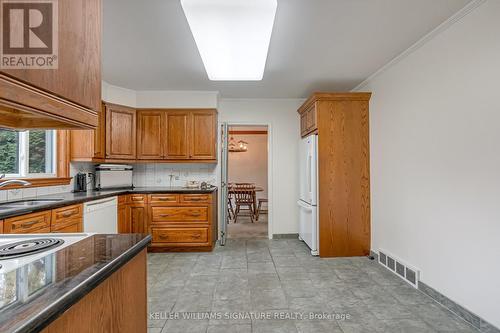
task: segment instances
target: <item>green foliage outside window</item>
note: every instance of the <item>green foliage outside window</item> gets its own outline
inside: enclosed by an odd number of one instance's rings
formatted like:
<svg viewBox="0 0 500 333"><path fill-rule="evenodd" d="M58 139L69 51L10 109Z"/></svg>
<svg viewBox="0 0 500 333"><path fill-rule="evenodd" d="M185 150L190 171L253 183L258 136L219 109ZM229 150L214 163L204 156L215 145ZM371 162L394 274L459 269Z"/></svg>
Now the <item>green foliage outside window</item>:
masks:
<svg viewBox="0 0 500 333"><path fill-rule="evenodd" d="M50 172L50 170L46 170L46 130L30 130L29 133L29 173L43 173Z"/></svg>
<svg viewBox="0 0 500 333"><path fill-rule="evenodd" d="M18 133L13 131L0 130L0 174L10 174L19 172L18 159L19 140Z"/></svg>

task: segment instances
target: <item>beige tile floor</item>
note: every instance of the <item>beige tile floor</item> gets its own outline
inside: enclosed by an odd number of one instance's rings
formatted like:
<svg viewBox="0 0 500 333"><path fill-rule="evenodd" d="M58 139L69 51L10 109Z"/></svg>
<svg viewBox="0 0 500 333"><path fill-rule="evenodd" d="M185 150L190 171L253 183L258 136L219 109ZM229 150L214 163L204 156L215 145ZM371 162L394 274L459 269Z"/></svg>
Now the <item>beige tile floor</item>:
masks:
<svg viewBox="0 0 500 333"><path fill-rule="evenodd" d="M268 224L267 215L262 214L259 218L259 221L252 223L249 217L243 216L238 217L237 224L231 221L227 226L227 232L228 238L232 239L253 238L251 239L260 238L268 238Z"/></svg>

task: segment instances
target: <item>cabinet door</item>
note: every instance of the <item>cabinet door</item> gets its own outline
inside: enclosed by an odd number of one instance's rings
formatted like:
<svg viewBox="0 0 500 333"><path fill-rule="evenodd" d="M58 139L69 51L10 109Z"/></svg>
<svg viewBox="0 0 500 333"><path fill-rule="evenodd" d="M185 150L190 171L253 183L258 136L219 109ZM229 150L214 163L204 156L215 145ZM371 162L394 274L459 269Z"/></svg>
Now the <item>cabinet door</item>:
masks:
<svg viewBox="0 0 500 333"><path fill-rule="evenodd" d="M129 108L110 104L106 104L106 158L127 159L136 159L136 110Z"/></svg>
<svg viewBox="0 0 500 333"><path fill-rule="evenodd" d="M193 111L191 114L190 150L190 159L197 160L197 159L210 160L216 160L216 154L217 133L216 128L216 112L213 110L208 110L204 111Z"/></svg>
<svg viewBox="0 0 500 333"><path fill-rule="evenodd" d="M154 111L142 110L137 112L137 120L138 124L137 131L137 159L162 159L164 155L162 142L163 142L162 124L163 112L161 111Z"/></svg>
<svg viewBox="0 0 500 333"><path fill-rule="evenodd" d="M188 159L189 157L188 147L189 119L189 112L185 111L167 111L165 114L165 123L164 130L166 134L165 149L165 157L168 159Z"/></svg>
<svg viewBox="0 0 500 333"><path fill-rule="evenodd" d="M58 1L58 69L11 69L2 71L30 85L44 90L92 110L99 111L101 100L101 37L102 5L101 0L73 0L69 1ZM48 107L52 101L47 100L47 104L40 108ZM68 113L65 117L72 119L72 114ZM25 89L19 89L20 94ZM22 98L27 100L28 96Z"/></svg>
<svg viewBox="0 0 500 333"><path fill-rule="evenodd" d="M144 205L137 206L131 205L129 207L129 214L131 230L132 233L146 233L146 209Z"/></svg>
<svg viewBox="0 0 500 333"><path fill-rule="evenodd" d="M300 114L300 122L301 132L301 136L305 136L307 133L307 126L308 128L307 119L307 111Z"/></svg>
<svg viewBox="0 0 500 333"><path fill-rule="evenodd" d="M71 158L72 161L91 161L104 159L105 155L105 108L103 103L101 110L98 115L98 124L96 130L74 130L70 131L71 138L70 142Z"/></svg>
<svg viewBox="0 0 500 333"><path fill-rule="evenodd" d="M118 207L117 215L118 219L118 233L131 233L130 220L128 217L127 206L126 204L119 204Z"/></svg>
<svg viewBox="0 0 500 333"><path fill-rule="evenodd" d="M94 148L93 157L97 159L105 159L106 139L106 125L105 127L106 121L105 104L101 102L101 108L98 117L98 124L96 130L93 131L94 137Z"/></svg>

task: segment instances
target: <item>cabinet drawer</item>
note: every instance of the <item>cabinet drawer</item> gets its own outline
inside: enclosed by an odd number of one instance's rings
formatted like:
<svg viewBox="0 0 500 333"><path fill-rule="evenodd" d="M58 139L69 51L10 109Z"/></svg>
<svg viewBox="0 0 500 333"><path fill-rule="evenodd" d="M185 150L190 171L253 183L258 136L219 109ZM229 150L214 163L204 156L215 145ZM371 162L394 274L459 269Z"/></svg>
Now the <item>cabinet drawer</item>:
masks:
<svg viewBox="0 0 500 333"><path fill-rule="evenodd" d="M184 203L209 203L210 201L210 195L208 194L182 194L181 197L181 202Z"/></svg>
<svg viewBox="0 0 500 333"><path fill-rule="evenodd" d="M131 203L146 203L147 201L147 195L145 194L130 194L128 197L128 202Z"/></svg>
<svg viewBox="0 0 500 333"><path fill-rule="evenodd" d="M118 204L125 204L127 200L128 195L122 195L118 196Z"/></svg>
<svg viewBox="0 0 500 333"><path fill-rule="evenodd" d="M208 207L152 207L152 220L155 222L208 222Z"/></svg>
<svg viewBox="0 0 500 333"><path fill-rule="evenodd" d="M67 222L68 220L72 220L76 219L81 220L83 216L83 205L81 204L76 204L78 205L74 205L60 208L52 210L52 225L59 224L63 224Z"/></svg>
<svg viewBox="0 0 500 333"><path fill-rule="evenodd" d="M179 201L179 195L177 194L152 194L150 197L151 204L152 203L178 203Z"/></svg>
<svg viewBox="0 0 500 333"><path fill-rule="evenodd" d="M51 230L52 233L77 233L82 232L82 223L79 221L73 221L73 223L58 225L52 225Z"/></svg>
<svg viewBox="0 0 500 333"><path fill-rule="evenodd" d="M209 243L209 232L208 228L152 228L152 243L196 243L205 244Z"/></svg>
<svg viewBox="0 0 500 333"><path fill-rule="evenodd" d="M43 212L34 213L17 217L10 218L5 220L4 225L4 233L25 233L50 232L51 216L51 211L45 211Z"/></svg>

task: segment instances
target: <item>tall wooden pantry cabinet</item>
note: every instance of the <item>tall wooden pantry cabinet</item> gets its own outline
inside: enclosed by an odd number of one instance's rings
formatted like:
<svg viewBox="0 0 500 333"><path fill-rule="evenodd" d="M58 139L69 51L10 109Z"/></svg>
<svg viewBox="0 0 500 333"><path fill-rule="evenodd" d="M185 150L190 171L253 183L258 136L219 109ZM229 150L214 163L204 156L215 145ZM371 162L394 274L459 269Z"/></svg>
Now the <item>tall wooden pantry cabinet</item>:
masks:
<svg viewBox="0 0 500 333"><path fill-rule="evenodd" d="M372 93L314 93L299 109L301 128L301 137L318 134L318 157L319 253L320 257L335 257L364 256L369 254L370 250L371 231L370 226L370 183L369 150L369 101Z"/></svg>

